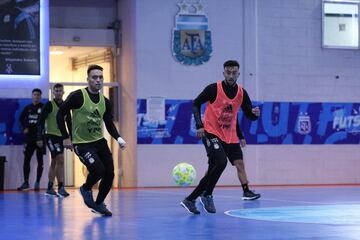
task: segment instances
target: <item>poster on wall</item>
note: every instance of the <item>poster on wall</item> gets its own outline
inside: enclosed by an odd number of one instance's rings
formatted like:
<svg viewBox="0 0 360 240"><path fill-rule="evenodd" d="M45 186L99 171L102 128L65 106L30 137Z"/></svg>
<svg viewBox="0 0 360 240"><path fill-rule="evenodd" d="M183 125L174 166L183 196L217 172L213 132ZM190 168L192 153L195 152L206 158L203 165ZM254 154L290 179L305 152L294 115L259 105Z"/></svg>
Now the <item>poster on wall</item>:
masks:
<svg viewBox="0 0 360 240"><path fill-rule="evenodd" d="M39 0L1 0L0 3L0 75L40 75L40 5Z"/></svg>

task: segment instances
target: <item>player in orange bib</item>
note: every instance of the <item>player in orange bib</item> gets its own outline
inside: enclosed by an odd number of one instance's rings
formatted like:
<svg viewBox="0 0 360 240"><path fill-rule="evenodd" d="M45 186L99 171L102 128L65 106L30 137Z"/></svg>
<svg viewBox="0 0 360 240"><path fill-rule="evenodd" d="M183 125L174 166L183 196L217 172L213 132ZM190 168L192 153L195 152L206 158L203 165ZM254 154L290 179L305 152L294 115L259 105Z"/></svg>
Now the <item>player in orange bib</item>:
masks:
<svg viewBox="0 0 360 240"><path fill-rule="evenodd" d="M196 200L200 195L200 200L206 212L215 214L216 210L213 200L212 193L219 179L227 164L227 159L237 168L239 177L244 191L243 199L250 200L260 198L260 194L255 194L249 189L243 161L243 157L239 141L242 135L238 125L237 116L241 108L248 119L253 120L257 120L260 115L260 109L257 107L253 108L251 101L246 91L236 82L240 74L240 66L238 62L233 60L229 60L224 63L224 71L223 73L225 80L208 85L193 102L193 112L196 123L197 131L197 136L201 137L207 153L208 159L208 170L194 191L181 202L182 206L191 213L196 214L201 214L196 207ZM207 103L203 121L202 123L200 110L203 103ZM250 198L246 198L247 194Z"/></svg>

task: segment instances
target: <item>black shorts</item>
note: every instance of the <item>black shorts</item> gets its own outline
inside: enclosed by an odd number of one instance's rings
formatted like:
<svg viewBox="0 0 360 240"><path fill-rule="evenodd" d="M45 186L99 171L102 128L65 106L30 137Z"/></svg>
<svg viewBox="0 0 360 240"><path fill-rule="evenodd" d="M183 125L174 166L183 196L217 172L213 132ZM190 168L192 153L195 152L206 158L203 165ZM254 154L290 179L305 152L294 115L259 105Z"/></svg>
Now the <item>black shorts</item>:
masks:
<svg viewBox="0 0 360 240"><path fill-rule="evenodd" d="M105 167L106 171L108 171L113 172L114 170L113 160L112 155L105 139L101 139L95 142L79 144L74 144L74 150L77 155L82 163L86 166L89 172L93 172L94 168Z"/></svg>
<svg viewBox="0 0 360 240"><path fill-rule="evenodd" d="M205 132L206 136L202 139L204 145L208 156L210 160L210 156L213 150L221 147L224 151L228 160L229 160L232 165L234 165L234 161L237 160L243 159L243 154L239 143L231 143L229 144L222 141L221 139L214 135L209 133Z"/></svg>
<svg viewBox="0 0 360 240"><path fill-rule="evenodd" d="M63 139L62 137L49 134L46 134L46 143L49 149L51 154L51 158L55 158L57 155L62 154L63 154L64 150L63 143Z"/></svg>

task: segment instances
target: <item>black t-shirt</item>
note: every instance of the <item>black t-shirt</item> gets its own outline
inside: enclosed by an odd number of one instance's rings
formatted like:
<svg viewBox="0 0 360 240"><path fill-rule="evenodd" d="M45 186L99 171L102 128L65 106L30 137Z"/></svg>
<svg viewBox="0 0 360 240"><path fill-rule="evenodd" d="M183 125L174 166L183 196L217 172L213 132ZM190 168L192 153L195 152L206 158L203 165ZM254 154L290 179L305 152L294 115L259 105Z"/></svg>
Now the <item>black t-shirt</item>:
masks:
<svg viewBox="0 0 360 240"><path fill-rule="evenodd" d="M37 125L41 112L43 105L43 103L39 103L35 105L34 104L30 104L26 106L25 107L21 113L19 119L22 130L28 128L28 130L27 137L36 138L37 129Z"/></svg>
<svg viewBox="0 0 360 240"><path fill-rule="evenodd" d="M64 116L72 109L78 109L82 106L84 101L82 92L80 89L71 93L60 107L57 116L57 120L58 126L64 138L70 137L65 127ZM111 110L111 104L109 100L105 96L105 106L106 108L103 116L103 120L105 124L106 128L111 136L116 140L120 135L117 130L113 122L113 116ZM94 94L89 92L87 87L86 90L90 98L94 103L98 103L100 100L99 93Z"/></svg>
<svg viewBox="0 0 360 240"><path fill-rule="evenodd" d="M217 93L217 83L212 83L205 88L193 101L193 112L196 123L196 129L203 128L203 123L201 119L201 105L207 102L213 103L216 99ZM243 92L243 99L241 107L246 117L251 120L257 120L258 117L252 113L252 103L248 95L248 94L244 88L242 88ZM222 87L225 93L228 98L232 99L236 96L238 89L237 83L232 86L228 85L225 81L222 81ZM237 135L240 140L244 138L238 123L236 120L236 125Z"/></svg>

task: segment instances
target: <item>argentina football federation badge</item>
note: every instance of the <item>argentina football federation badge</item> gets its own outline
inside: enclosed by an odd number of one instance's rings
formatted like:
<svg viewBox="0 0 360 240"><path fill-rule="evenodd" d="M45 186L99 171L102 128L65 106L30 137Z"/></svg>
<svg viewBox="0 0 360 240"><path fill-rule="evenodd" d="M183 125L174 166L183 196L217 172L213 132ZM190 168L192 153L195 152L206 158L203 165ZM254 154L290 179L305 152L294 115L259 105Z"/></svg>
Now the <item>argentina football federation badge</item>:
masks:
<svg viewBox="0 0 360 240"><path fill-rule="evenodd" d="M302 135L305 135L310 133L311 131L311 123L310 116L306 113L300 113L299 117L298 115L297 128L297 132Z"/></svg>
<svg viewBox="0 0 360 240"><path fill-rule="evenodd" d="M182 0L178 5L180 9L175 18L175 26L173 30L172 48L173 54L176 60L185 65L200 65L209 60L212 52L211 32L208 28L208 18L204 12L204 7L201 0Z"/></svg>

